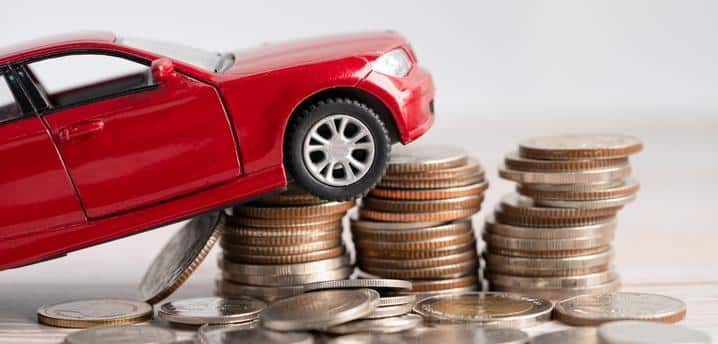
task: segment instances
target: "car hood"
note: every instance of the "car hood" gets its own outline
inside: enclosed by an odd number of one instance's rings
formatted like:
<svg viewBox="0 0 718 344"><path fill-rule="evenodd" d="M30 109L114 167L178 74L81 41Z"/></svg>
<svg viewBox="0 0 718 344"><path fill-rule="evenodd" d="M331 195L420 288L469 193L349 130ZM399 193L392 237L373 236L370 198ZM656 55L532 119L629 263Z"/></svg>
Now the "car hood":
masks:
<svg viewBox="0 0 718 344"><path fill-rule="evenodd" d="M233 52L235 56L235 64L224 73L247 75L269 72L275 70L341 59L351 57L363 57L371 59L399 46L403 46L407 43L402 36L393 32L377 32L375 33L360 33L339 35L299 40L281 43L268 43L254 48Z"/></svg>

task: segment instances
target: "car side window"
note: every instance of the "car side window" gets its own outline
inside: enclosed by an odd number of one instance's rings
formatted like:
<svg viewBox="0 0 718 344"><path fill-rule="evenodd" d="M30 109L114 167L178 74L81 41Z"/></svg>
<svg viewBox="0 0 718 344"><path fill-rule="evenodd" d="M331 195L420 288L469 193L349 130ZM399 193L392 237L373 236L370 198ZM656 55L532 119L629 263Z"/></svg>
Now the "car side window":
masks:
<svg viewBox="0 0 718 344"><path fill-rule="evenodd" d="M21 108L17 102L11 89L5 74L0 74L0 124L14 120L23 117L23 114Z"/></svg>
<svg viewBox="0 0 718 344"><path fill-rule="evenodd" d="M40 60L27 65L28 74L42 96L51 108L58 108L81 104L123 94L153 85L150 66L121 57L101 54L72 54Z"/></svg>

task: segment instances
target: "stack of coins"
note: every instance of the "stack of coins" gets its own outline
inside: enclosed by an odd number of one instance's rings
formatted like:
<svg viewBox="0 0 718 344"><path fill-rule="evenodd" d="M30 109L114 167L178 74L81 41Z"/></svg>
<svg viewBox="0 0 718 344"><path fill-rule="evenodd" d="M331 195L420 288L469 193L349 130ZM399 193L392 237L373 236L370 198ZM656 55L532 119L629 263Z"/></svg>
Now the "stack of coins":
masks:
<svg viewBox="0 0 718 344"><path fill-rule="evenodd" d="M488 249L484 255L487 265L488 277L493 290L517 292L557 300L578 295L604 293L618 290L620 281L612 266L613 252L611 248L616 221L616 214L626 204L634 199L639 187L638 183L629 176L631 171L628 156L642 150L641 142L633 137L618 135L566 135L535 138L522 142L517 153L508 153L499 172L501 177L518 183L517 192L505 196L496 210L494 216L487 219L483 237Z"/></svg>
<svg viewBox="0 0 718 344"><path fill-rule="evenodd" d="M342 219L354 205L355 201L339 202L327 202L291 186L284 193L266 196L258 200L233 209L234 215L229 217L220 244L224 252L218 263L223 277L216 281L216 294L225 297L250 296L266 301L272 301L303 293L303 284L324 281L346 279L354 272L342 240Z"/></svg>
<svg viewBox="0 0 718 344"><path fill-rule="evenodd" d="M480 210L483 194L488 185L484 178L484 171L476 160L472 159L462 150L454 147L414 145L410 147L400 147L392 153L387 173L380 183L363 198L359 211L359 219L350 221L360 277L379 278L393 278L412 281L412 293L431 294L440 292L476 289L479 278L476 243L471 217Z"/></svg>

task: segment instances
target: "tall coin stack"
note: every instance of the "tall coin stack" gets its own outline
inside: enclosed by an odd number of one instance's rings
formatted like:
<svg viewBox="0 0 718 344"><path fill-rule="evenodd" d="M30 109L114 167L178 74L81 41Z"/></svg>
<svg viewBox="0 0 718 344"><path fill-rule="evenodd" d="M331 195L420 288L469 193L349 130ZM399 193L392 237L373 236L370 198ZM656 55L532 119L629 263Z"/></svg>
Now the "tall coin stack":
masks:
<svg viewBox="0 0 718 344"><path fill-rule="evenodd" d="M354 205L355 201L339 202L330 202L322 200L291 185L285 193L265 196L259 200L234 208L234 215L229 218L220 243L224 253L218 262L223 276L216 281L216 294L223 297L250 296L269 302L303 293L303 284L348 278L354 271L342 240L342 219Z"/></svg>
<svg viewBox="0 0 718 344"><path fill-rule="evenodd" d="M634 199L640 185L629 175L632 171L627 157L642 150L642 143L634 137L619 135L565 135L529 139L520 143L519 152L506 154L504 165L498 170L501 177L518 183L517 192L503 197L493 216L487 219L483 235L488 250L485 254L489 282L493 290L514 292L558 300L577 295L605 293L620 289L620 280L613 268L613 252L611 246L616 226L616 213Z"/></svg>
<svg viewBox="0 0 718 344"><path fill-rule="evenodd" d="M479 281L476 242L471 217L480 210L484 191L489 187L484 178L484 172L479 163L460 149L447 146L413 146L398 147L392 153L387 173L377 186L360 203L358 220L351 220L351 229L361 277L402 279L412 281L412 293L423 294L432 294L446 291L475 290Z"/></svg>

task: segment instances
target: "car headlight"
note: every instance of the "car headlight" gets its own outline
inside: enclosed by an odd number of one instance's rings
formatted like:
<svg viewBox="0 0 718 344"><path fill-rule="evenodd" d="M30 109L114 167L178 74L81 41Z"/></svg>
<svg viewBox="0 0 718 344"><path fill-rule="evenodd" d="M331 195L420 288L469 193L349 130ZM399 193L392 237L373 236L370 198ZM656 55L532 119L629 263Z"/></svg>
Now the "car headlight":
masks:
<svg viewBox="0 0 718 344"><path fill-rule="evenodd" d="M397 48L386 53L376 59L372 65L372 70L388 75L398 77L406 76L412 67L412 63L407 53L401 48Z"/></svg>

